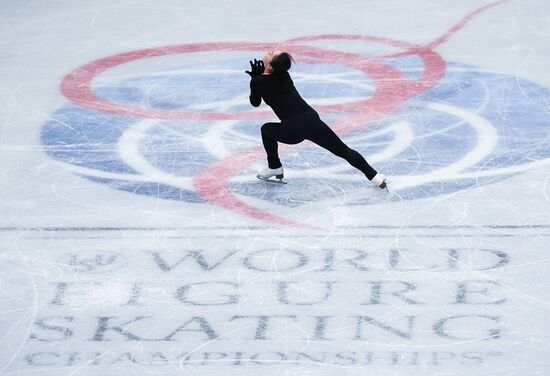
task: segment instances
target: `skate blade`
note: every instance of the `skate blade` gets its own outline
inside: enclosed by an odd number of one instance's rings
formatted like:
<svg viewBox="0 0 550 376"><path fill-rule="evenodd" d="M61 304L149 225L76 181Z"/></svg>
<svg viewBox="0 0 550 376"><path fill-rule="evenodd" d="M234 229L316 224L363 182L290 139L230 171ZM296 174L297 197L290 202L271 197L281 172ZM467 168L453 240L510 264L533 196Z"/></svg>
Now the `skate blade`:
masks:
<svg viewBox="0 0 550 376"><path fill-rule="evenodd" d="M376 186L375 190L388 194L392 193L391 192L389 188L386 179L384 182L386 183L384 187L383 188L380 186Z"/></svg>
<svg viewBox="0 0 550 376"><path fill-rule="evenodd" d="M257 175L257 177L260 181L261 180L268 182L282 184L287 184L288 182L282 179L279 179L275 178L275 179L260 177L262 176Z"/></svg>
<svg viewBox="0 0 550 376"><path fill-rule="evenodd" d="M384 187L379 186L379 188L387 193L391 193L389 189L388 182L389 182L387 178L383 180L383 183Z"/></svg>

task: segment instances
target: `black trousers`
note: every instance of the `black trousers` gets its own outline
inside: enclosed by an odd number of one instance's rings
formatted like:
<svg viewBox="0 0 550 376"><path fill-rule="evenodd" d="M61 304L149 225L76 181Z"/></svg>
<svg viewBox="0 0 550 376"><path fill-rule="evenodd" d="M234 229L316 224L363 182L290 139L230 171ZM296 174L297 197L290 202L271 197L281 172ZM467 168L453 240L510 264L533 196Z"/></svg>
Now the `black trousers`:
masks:
<svg viewBox="0 0 550 376"><path fill-rule="evenodd" d="M262 141L267 155L268 167L274 169L282 166L278 153L278 141L287 144L297 144L307 139L327 150L335 155L344 159L351 165L364 173L369 180L372 180L377 173L358 152L348 147L320 118L316 111L310 109L304 113L284 119L279 123L266 123L261 127Z"/></svg>

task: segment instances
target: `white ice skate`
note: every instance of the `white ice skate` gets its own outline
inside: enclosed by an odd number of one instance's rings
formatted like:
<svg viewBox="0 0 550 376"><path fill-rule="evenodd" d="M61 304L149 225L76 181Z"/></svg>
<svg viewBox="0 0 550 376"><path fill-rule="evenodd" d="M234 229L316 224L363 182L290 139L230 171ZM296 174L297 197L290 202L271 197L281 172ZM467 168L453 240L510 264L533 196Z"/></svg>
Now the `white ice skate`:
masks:
<svg viewBox="0 0 550 376"><path fill-rule="evenodd" d="M387 184L387 178L385 175L378 173L377 173L373 179L370 181L374 184L379 188L382 189L386 190L388 193L389 191Z"/></svg>
<svg viewBox="0 0 550 376"><path fill-rule="evenodd" d="M283 184L287 184L287 182L283 179L284 175L283 168L282 166L280 167L275 169L271 169L268 167L263 168L263 169L258 172L257 177L258 179L270 182L280 183ZM273 180L272 177L276 177Z"/></svg>

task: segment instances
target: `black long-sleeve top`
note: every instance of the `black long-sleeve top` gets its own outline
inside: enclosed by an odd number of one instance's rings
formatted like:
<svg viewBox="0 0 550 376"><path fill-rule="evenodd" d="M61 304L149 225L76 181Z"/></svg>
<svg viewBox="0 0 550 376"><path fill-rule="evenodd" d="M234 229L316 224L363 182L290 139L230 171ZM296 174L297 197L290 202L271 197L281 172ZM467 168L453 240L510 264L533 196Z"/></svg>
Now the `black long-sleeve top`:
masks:
<svg viewBox="0 0 550 376"><path fill-rule="evenodd" d="M252 78L250 84L250 102L255 108L260 105L262 100L273 109L278 118L282 120L289 117L303 113L311 107L309 106L298 93L288 72L278 75L259 75Z"/></svg>

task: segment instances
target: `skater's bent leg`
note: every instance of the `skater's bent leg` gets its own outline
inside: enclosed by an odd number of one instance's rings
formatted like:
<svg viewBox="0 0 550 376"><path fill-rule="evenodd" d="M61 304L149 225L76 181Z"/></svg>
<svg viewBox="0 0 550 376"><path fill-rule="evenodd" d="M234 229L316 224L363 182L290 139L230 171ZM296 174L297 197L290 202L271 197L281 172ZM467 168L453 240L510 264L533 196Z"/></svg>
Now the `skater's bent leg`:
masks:
<svg viewBox="0 0 550 376"><path fill-rule="evenodd" d="M278 145L277 141L274 137L275 127L280 127L280 123L265 123L261 128L262 139L263 145L267 155L268 167L273 170L282 166L278 153Z"/></svg>
<svg viewBox="0 0 550 376"><path fill-rule="evenodd" d="M358 152L348 147L326 124L319 120L319 124L315 124L313 133L308 138L313 142L329 151L335 155L344 159L351 165L365 174L368 180L372 180L377 173L375 169L371 167L362 155Z"/></svg>
<svg viewBox="0 0 550 376"><path fill-rule="evenodd" d="M267 156L268 166L271 170L282 166L278 153L278 141L287 144L295 144L305 140L297 131L297 127L292 127L292 125L283 123L265 123L261 128L262 140Z"/></svg>

